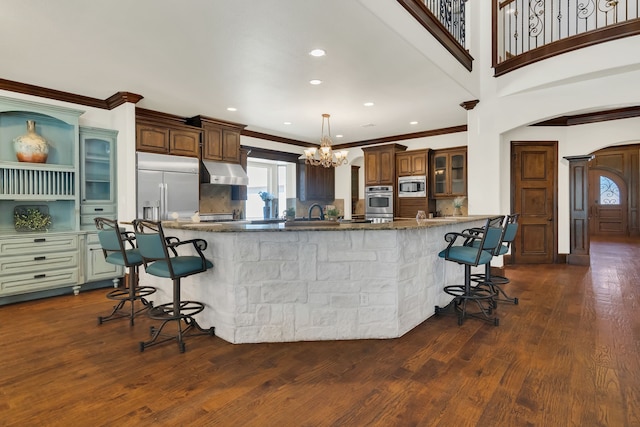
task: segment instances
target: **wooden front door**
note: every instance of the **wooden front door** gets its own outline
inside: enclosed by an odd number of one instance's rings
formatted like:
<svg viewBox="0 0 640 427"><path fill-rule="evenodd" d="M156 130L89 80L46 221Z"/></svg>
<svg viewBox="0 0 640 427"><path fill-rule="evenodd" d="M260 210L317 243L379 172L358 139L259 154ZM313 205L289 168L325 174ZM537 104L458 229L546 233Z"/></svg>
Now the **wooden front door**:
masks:
<svg viewBox="0 0 640 427"><path fill-rule="evenodd" d="M592 235L624 235L628 234L627 229L627 186L623 179L615 173L599 169L592 169L589 171L590 211L590 231Z"/></svg>
<svg viewBox="0 0 640 427"><path fill-rule="evenodd" d="M557 142L512 142L511 150L512 156L511 174L513 212L520 214L518 232L512 248L512 259L514 263L528 264L537 263L555 263L557 256Z"/></svg>

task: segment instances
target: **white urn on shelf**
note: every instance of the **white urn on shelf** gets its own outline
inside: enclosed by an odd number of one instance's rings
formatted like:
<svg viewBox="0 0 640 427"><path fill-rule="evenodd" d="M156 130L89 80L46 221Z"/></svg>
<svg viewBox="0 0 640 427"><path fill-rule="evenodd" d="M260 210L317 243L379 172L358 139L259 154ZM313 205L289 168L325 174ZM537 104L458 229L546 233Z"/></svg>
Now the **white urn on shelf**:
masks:
<svg viewBox="0 0 640 427"><path fill-rule="evenodd" d="M36 124L34 120L27 120L27 133L18 137L13 140L17 159L21 162L42 163L46 163L49 151L49 145L45 138L35 132L35 128Z"/></svg>

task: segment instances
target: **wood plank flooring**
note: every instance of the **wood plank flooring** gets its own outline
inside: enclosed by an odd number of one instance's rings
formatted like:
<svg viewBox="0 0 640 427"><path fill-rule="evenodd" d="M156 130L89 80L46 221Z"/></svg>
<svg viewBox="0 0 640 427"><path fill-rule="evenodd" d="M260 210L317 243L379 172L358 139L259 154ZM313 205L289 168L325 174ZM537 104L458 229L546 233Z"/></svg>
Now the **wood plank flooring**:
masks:
<svg viewBox="0 0 640 427"><path fill-rule="evenodd" d="M378 340L232 345L216 337L196 337L187 341L187 352L181 355L174 343L138 351L138 341L147 339L153 321L140 317L132 328L125 319L97 326L96 316L109 314L111 305L100 290L0 307L0 426L167 426L570 426L640 426L640 244L637 239L592 242L592 267L557 265L507 267L506 273L513 281L504 289L521 300L519 305L502 304L497 308L501 325L497 327L472 319L458 327L454 317L434 316L403 337L392 340Z"/></svg>

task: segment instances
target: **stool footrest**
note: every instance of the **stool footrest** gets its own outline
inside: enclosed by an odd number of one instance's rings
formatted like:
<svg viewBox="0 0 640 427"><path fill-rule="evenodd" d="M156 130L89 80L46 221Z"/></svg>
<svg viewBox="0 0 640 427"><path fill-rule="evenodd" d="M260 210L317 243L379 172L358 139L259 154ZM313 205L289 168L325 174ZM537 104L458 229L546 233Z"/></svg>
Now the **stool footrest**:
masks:
<svg viewBox="0 0 640 427"><path fill-rule="evenodd" d="M126 318L130 318L130 326L134 326L134 318L139 314L148 310L153 306L153 302L146 299L146 296L150 295L156 292L156 287L146 286L142 287L136 287L132 289L127 288L121 289L115 289L106 294L107 298L118 302L113 308L112 312L107 316L98 316L98 325L111 320ZM135 301L140 301L143 305L136 310L135 305ZM126 311L122 309L126 303L130 303L130 309Z"/></svg>
<svg viewBox="0 0 640 427"><path fill-rule="evenodd" d="M123 301L129 301L143 298L156 292L157 289L155 287L147 286L141 287L135 287L132 293L129 288L117 289L111 291L105 296L109 299Z"/></svg>
<svg viewBox="0 0 640 427"><path fill-rule="evenodd" d="M191 336L204 335L215 336L215 328L211 327L207 329L202 328L193 317L183 314L176 316L166 317L158 328L152 326L150 329L151 337L150 341L139 342L139 349L142 353L146 348L172 340L176 340L181 353L185 353L185 347L184 338ZM177 333L173 334L163 332L164 328L170 322L176 322L177 326ZM183 328L183 321L187 325ZM185 301L193 304L193 301Z"/></svg>
<svg viewBox="0 0 640 427"><path fill-rule="evenodd" d="M176 314L175 310L174 303L166 303L153 307L149 312L149 317L156 320L175 320L192 316L203 311L205 307L203 303L195 301L179 301L178 306L179 310Z"/></svg>

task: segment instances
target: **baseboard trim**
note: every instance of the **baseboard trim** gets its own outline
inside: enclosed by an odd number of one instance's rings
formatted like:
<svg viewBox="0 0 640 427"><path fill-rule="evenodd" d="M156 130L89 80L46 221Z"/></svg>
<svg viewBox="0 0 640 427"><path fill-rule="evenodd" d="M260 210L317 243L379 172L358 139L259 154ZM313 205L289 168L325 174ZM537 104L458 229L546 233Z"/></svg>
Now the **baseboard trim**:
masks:
<svg viewBox="0 0 640 427"><path fill-rule="evenodd" d="M590 255L588 254L568 254L567 256L566 263L572 265L578 265L589 266L590 264Z"/></svg>

